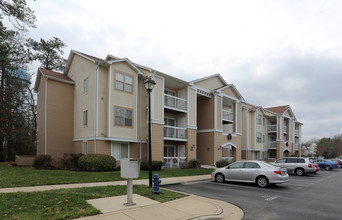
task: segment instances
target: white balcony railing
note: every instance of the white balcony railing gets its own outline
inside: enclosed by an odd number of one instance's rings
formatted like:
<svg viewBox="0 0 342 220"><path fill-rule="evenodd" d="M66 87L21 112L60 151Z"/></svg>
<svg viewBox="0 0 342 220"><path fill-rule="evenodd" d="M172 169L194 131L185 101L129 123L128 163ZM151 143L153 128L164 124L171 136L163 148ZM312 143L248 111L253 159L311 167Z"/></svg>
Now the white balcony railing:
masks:
<svg viewBox="0 0 342 220"><path fill-rule="evenodd" d="M223 110L223 120L233 121L233 111L231 110Z"/></svg>
<svg viewBox="0 0 342 220"><path fill-rule="evenodd" d="M299 144L295 144L295 151L299 151Z"/></svg>
<svg viewBox="0 0 342 220"><path fill-rule="evenodd" d="M187 109L187 100L174 96L166 94L164 94L164 104L165 106L177 109L181 109L182 111L186 111Z"/></svg>
<svg viewBox="0 0 342 220"><path fill-rule="evenodd" d="M234 162L234 157L222 157L223 160L227 160L229 164L233 162Z"/></svg>
<svg viewBox="0 0 342 220"><path fill-rule="evenodd" d="M299 136L299 130L295 130L295 136Z"/></svg>
<svg viewBox="0 0 342 220"><path fill-rule="evenodd" d="M287 133L287 126L285 124L283 127L283 132L286 133Z"/></svg>
<svg viewBox="0 0 342 220"><path fill-rule="evenodd" d="M186 157L164 157L164 167L167 168L185 168L186 166Z"/></svg>
<svg viewBox="0 0 342 220"><path fill-rule="evenodd" d="M268 132L276 132L277 130L277 125L275 124L271 124L273 125L268 125Z"/></svg>
<svg viewBox="0 0 342 220"><path fill-rule="evenodd" d="M181 127L169 126L165 125L164 128L164 138L177 139L186 139L186 128Z"/></svg>
<svg viewBox="0 0 342 220"><path fill-rule="evenodd" d="M277 147L276 141L269 141L268 146L268 148L272 149L276 149Z"/></svg>

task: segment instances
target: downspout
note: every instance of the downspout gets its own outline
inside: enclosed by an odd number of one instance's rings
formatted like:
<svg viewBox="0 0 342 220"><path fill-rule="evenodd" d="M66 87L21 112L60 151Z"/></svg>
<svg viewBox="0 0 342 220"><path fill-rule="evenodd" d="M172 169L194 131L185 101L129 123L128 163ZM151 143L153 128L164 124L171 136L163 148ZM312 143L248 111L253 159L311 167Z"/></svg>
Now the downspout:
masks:
<svg viewBox="0 0 342 220"><path fill-rule="evenodd" d="M97 141L98 131L98 84L99 78L98 80L99 76L99 63L96 63L97 65L95 73L96 81L95 90L96 88L95 103L95 129L94 146L94 152L96 155L97 150L96 139Z"/></svg>

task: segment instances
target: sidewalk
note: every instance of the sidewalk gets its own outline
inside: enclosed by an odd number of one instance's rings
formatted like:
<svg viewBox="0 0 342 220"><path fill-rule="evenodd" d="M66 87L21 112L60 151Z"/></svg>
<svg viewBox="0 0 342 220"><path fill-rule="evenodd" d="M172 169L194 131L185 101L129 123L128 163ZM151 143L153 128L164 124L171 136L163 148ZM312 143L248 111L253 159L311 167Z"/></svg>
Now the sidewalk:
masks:
<svg viewBox="0 0 342 220"><path fill-rule="evenodd" d="M235 220L243 218L243 211L239 208L229 203L197 196L191 195L187 197L164 203L159 203L153 200L134 194L133 199L136 205L127 207L123 205L127 200L127 196L119 196L92 200L88 200L88 202L101 211L103 214L87 217L82 219L96 220L117 219L139 220L152 219L161 219L165 220L172 219L231 219ZM23 192L44 191L49 190L75 188L116 185L126 185L128 181L113 181L111 182L83 183L72 184L50 185L26 187L4 188L0 189L0 193ZM211 180L211 175L201 175L199 176L173 177L169 178L162 178L162 185L181 184L195 182ZM133 180L133 184L137 185L141 184L148 185L148 179L144 179L142 180Z"/></svg>

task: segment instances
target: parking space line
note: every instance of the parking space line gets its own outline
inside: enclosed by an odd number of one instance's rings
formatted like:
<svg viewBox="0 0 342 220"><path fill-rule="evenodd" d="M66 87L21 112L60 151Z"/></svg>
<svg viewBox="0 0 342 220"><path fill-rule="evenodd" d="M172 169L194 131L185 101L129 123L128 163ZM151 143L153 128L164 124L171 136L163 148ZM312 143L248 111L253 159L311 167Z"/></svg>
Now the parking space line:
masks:
<svg viewBox="0 0 342 220"><path fill-rule="evenodd" d="M274 196L270 197L264 200L268 201L272 201L280 197L281 196Z"/></svg>

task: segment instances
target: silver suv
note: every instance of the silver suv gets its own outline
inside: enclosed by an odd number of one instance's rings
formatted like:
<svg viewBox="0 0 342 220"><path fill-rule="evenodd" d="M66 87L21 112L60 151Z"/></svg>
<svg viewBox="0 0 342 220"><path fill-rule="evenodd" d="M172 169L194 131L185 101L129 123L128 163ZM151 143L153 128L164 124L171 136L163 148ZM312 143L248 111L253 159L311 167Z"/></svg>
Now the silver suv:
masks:
<svg viewBox="0 0 342 220"><path fill-rule="evenodd" d="M275 161L274 164L279 167L283 168L287 168L287 172L290 174L295 174L299 176L300 176L313 172L317 171L316 170L315 166L311 159L307 158L299 157L284 157Z"/></svg>

